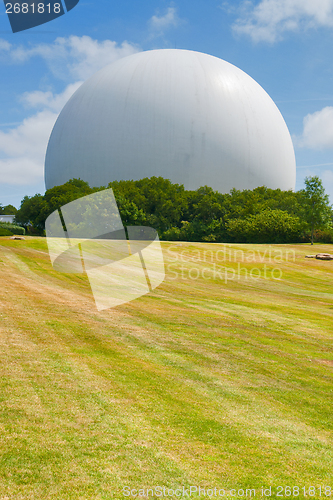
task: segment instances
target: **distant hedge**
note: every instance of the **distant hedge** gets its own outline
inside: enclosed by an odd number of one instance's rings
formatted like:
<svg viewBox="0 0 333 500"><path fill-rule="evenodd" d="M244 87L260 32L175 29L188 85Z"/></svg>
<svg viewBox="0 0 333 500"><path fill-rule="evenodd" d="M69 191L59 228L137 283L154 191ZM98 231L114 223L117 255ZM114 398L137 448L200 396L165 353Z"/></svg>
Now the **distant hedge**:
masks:
<svg viewBox="0 0 333 500"><path fill-rule="evenodd" d="M332 230L326 229L328 230L318 230L314 231L314 241L318 243L331 244L333 244L333 230L331 229ZM311 233L304 233L304 234L301 240L302 243L307 243L311 242Z"/></svg>
<svg viewBox="0 0 333 500"><path fill-rule="evenodd" d="M1 223L0 225L0 229L3 229L9 231L11 235L25 235L25 228L16 225L11 223ZM3 236L5 235L9 235L7 234L3 234Z"/></svg>
<svg viewBox="0 0 333 500"><path fill-rule="evenodd" d="M13 233L7 229L5 229L1 227L0 228L0 236L13 236Z"/></svg>

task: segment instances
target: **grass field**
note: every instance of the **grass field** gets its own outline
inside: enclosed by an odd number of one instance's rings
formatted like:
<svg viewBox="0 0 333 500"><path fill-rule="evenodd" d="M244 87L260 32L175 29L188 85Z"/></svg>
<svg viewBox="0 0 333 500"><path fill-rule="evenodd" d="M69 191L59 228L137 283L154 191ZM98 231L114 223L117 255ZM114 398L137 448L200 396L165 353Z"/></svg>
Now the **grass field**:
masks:
<svg viewBox="0 0 333 500"><path fill-rule="evenodd" d="M174 489L194 487L225 489L225 497L245 498L247 489L256 489L256 498L262 498L261 487L272 488L272 498L279 491L285 499L290 490L277 490L278 486L299 487L299 498L324 498L333 484L332 474L333 456L333 262L304 259L306 254L333 250L329 245L283 245L279 246L163 243L166 266L166 280L157 290L128 304L100 313L96 310L86 277L56 273L51 267L44 238L28 238L24 241L13 241L4 236L0 241L0 399L0 499L123 499L126 486L138 490L160 486ZM220 270L224 266L228 268L227 275ZM192 488L192 498L199 498ZM295 488L290 497L298 496Z"/></svg>

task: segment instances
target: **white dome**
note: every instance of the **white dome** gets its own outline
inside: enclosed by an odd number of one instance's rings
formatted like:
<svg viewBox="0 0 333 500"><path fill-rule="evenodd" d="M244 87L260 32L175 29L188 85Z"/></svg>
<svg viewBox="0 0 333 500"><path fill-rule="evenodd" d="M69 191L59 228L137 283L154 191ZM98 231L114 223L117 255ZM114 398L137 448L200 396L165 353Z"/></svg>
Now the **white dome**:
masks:
<svg viewBox="0 0 333 500"><path fill-rule="evenodd" d="M161 176L192 190L205 185L225 193L232 189L251 189L264 185L270 188L294 189L296 174L294 150L289 132L282 116L271 98L251 77L236 67L216 57L192 51L167 49L141 52L119 60L98 72L79 88L62 110L51 134L46 155L45 168L46 189L65 183L72 178L81 178L92 186L103 186L114 180L137 180L144 177Z"/></svg>

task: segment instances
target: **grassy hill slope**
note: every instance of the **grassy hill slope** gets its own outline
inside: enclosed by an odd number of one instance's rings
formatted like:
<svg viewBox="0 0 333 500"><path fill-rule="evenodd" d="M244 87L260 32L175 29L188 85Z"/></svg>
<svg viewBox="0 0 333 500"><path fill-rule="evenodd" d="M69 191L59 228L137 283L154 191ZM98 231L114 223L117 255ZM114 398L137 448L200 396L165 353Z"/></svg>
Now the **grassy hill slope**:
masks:
<svg viewBox="0 0 333 500"><path fill-rule="evenodd" d="M122 306L100 313L96 310L86 276L59 274L53 270L48 257L45 238L28 238L24 241L12 241L3 236L0 245L0 498L21 499L122 499L124 486L138 489L159 486L171 488L195 486L226 489L257 488L256 497L261 497L261 487L273 486L272 497L278 486L298 486L303 499L303 488L317 487L315 497L319 498L319 487L332 486L333 431L333 263L303 258L308 252L333 251L330 246L284 245L279 246L163 243L167 274L165 282L153 293Z"/></svg>

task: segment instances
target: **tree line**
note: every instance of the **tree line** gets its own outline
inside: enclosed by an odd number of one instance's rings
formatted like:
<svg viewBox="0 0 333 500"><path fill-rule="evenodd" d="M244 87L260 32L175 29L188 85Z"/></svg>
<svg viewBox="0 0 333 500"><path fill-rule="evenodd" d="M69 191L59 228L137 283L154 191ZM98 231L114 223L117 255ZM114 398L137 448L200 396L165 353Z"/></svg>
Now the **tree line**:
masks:
<svg viewBox="0 0 333 500"><path fill-rule="evenodd" d="M194 190L185 190L183 185L175 184L161 177L152 177L134 181L112 181L107 187L113 190L124 226L143 225L155 228L161 240L208 242L253 243L290 243L314 241L333 243L333 211L320 179L316 177L305 178L305 188L297 192L272 189L263 186L250 190L239 190L233 189L227 194L220 193L207 186ZM44 234L46 218L55 210L81 197L106 189L106 187L92 188L85 182L79 179L73 179L63 185L50 188L44 195L26 196L16 214L16 222L33 234Z"/></svg>

